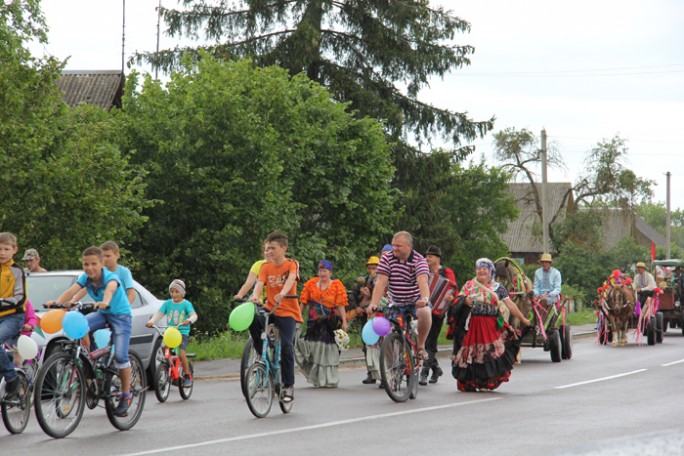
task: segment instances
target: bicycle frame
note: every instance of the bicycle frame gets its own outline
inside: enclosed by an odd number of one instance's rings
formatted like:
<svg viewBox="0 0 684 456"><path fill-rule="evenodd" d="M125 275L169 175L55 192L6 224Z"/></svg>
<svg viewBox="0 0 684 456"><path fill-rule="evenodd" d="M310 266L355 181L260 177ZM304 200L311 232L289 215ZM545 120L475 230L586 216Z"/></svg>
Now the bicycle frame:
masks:
<svg viewBox="0 0 684 456"><path fill-rule="evenodd" d="M399 315L398 313L398 318L389 318L389 320L392 325L392 332L402 335L403 347L404 347L408 344L412 353L414 354L418 353L416 336L412 332L412 326L413 318L410 312L403 310ZM405 372L406 376L411 374L408 368L409 363L407 361ZM414 369L417 373L420 369L420 363L416 363Z"/></svg>

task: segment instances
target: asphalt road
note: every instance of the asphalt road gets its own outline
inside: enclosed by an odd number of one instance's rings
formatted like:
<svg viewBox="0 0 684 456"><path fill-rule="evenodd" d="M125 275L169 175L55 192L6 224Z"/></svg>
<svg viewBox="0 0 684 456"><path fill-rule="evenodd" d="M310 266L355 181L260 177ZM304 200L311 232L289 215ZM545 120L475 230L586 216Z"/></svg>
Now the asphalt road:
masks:
<svg viewBox="0 0 684 456"><path fill-rule="evenodd" d="M401 404L393 403L383 390L359 382L365 375L365 369L347 367L342 370L339 389L316 389L307 385L303 377L298 375L292 414L283 415L276 404L267 418L257 419L251 415L240 392L239 382L232 380L197 380L192 399L183 402L175 389L166 404L157 403L154 393L149 392L143 417L135 428L127 432L116 431L107 420L103 408L88 412L77 430L66 439L54 440L43 434L33 416L25 433L15 436L0 432L1 455L159 454L168 455L251 455L295 453L299 455L322 453L327 456L437 454L482 455L684 455L684 337L670 330L661 346L637 346L633 341L625 348L598 346L591 337L575 341L573 359L555 365L541 349L523 348L523 362L514 369L510 382L489 393L459 393L448 373L435 385L420 387L417 399Z"/></svg>

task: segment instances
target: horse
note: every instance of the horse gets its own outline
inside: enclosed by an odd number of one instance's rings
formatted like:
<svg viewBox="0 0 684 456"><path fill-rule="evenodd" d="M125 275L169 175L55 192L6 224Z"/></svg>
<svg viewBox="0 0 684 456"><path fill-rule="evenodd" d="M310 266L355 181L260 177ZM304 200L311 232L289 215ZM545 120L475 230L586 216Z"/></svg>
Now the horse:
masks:
<svg viewBox="0 0 684 456"><path fill-rule="evenodd" d="M616 283L608 286L603 296L602 305L606 312L608 320L613 331L613 335L612 346L625 346L627 343L627 335L631 316L634 310L635 302L635 295L632 287L627 284Z"/></svg>
<svg viewBox="0 0 684 456"><path fill-rule="evenodd" d="M532 307L531 299L533 287L533 283L525 274L521 266L515 260L506 257L495 260L495 270L496 280L505 286L511 298L523 315L529 315ZM519 329L520 325L520 321L515 317L511 317L507 308L502 304L500 311L504 319L515 329Z"/></svg>

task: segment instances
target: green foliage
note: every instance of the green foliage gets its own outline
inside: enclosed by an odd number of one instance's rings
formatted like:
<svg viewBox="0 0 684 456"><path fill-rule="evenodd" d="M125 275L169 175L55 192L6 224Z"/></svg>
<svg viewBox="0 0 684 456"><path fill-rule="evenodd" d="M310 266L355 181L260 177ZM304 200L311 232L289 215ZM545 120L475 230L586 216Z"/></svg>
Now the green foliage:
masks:
<svg viewBox="0 0 684 456"><path fill-rule="evenodd" d="M331 101L327 91L301 74L290 79L286 71L273 67L255 69L250 61L222 63L205 54L197 63L189 60L164 89L159 82L133 74L128 81L121 120L126 150L135 151L131 158L149 169L147 197L163 203L145 210L149 220L135 249L142 263L140 278L153 289L164 294L169 281L176 276L186 280L189 298L198 308L200 330L213 332L224 327L231 305L228 298L238 290L254 260L261 258L261 243L268 233L277 229L289 235L288 255L300 261L303 276L314 273L314 264L323 257L331 260L340 271L350 270L377 248L378 241L390 228L395 195L388 184L393 171L381 125L371 119L356 119L346 111L346 105Z"/></svg>
<svg viewBox="0 0 684 456"><path fill-rule="evenodd" d="M474 122L465 114L437 108L415 99L420 89L426 87L431 76L443 76L451 70L470 64L469 55L474 52L474 47L457 45L453 41L456 34L469 31L470 24L442 8L432 8L426 0L390 1L386 0L369 2L356 0L341 2L330 0L262 0L209 2L192 0L182 0L179 9L161 8L169 35L197 39L201 35L213 44L184 48L179 47L154 54L139 54L135 60L148 62L167 71L178 66L184 52L196 53L203 48L222 60L250 56L258 66L280 65L292 75L301 73L328 88L334 99L351 103L352 109L360 116L383 120L390 136L397 138L411 130L418 139L429 139L437 133L459 145L462 138L470 140L485 134L492 128L493 120Z"/></svg>
<svg viewBox="0 0 684 456"><path fill-rule="evenodd" d="M51 269L73 267L80 268L80 254L84 247L111 239L118 241L134 237L135 231L145 220L139 214L146 203L143 195L142 172L130 166L127 157L121 154L114 144L119 133L110 115L98 108L86 107L70 111L63 102L56 84L63 64L52 58L40 59L32 58L25 45L33 37L45 43L45 29L38 2L30 1L7 3L0 13L0 84L2 88L0 116L0 174L6 190L0 203L0 229L17 232L21 247L38 247L45 266Z"/></svg>
<svg viewBox="0 0 684 456"><path fill-rule="evenodd" d="M467 167L458 163L454 153L439 151L428 154L413 154L408 150L403 157L394 184L403 192L398 206L403 209L397 223L397 228L412 227L416 250L424 252L430 244L441 246L443 253L443 263L454 269L460 282L473 275L475 259L484 256L495 257L507 255L508 249L499 236L505 231L508 222L518 215L514 202L507 190L508 174L497 168L489 168L483 163L472 163Z"/></svg>
<svg viewBox="0 0 684 456"><path fill-rule="evenodd" d="M656 229L664 236L666 231L667 211L664 203L660 202L655 203L651 202L643 202L637 206L636 211L648 224ZM684 210L678 209L670 212L670 235L672 244L671 249L671 256L674 258L682 258L682 250L684 250Z"/></svg>

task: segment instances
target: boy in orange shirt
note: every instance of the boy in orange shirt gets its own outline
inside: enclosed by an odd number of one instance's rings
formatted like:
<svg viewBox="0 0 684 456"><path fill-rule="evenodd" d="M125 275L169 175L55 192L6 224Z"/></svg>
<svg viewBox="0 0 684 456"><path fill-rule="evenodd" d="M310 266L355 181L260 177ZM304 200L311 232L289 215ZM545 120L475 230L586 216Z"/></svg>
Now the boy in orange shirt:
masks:
<svg viewBox="0 0 684 456"><path fill-rule="evenodd" d="M281 363L283 388L283 402L289 402L293 401L294 371L294 341L296 324L303 322L297 298L285 298L284 295L295 295L297 291L297 282L299 278L299 265L296 261L285 257L289 241L283 233L275 232L269 235L266 240L267 244L266 248L270 255L270 260L263 264L260 270L259 278L252 299L255 303L259 302L265 287L267 298L264 307L270 311L278 304L272 319L280 331L281 345ZM263 330L265 319L257 313L249 329L256 352L260 354L262 350L261 334Z"/></svg>

